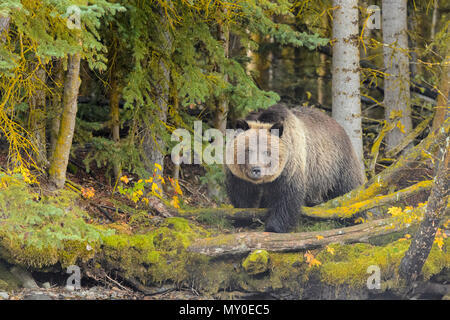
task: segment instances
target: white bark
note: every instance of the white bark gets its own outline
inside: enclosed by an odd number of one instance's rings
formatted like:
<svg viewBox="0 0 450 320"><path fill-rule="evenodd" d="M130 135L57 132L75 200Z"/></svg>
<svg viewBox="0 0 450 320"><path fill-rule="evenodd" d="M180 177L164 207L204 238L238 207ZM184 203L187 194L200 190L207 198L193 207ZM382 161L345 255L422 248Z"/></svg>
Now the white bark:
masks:
<svg viewBox="0 0 450 320"><path fill-rule="evenodd" d="M332 65L332 115L335 120L342 125L349 137L358 158L361 164L361 168L364 168L363 155L361 118L360 87L359 56L358 42L359 28L358 18L359 20L358 4L358 0L333 0L333 7L336 7L333 13L333 37L334 39Z"/></svg>
<svg viewBox="0 0 450 320"><path fill-rule="evenodd" d="M400 121L402 129L397 126L386 135L386 145L387 151L391 149L401 142L404 137L411 131L412 127L410 104L410 88L409 59L407 53L408 46L407 25L407 0L382 0L382 23L384 50L384 60L386 76L384 82L384 93L385 117L387 121L396 124Z"/></svg>
<svg viewBox="0 0 450 320"><path fill-rule="evenodd" d="M435 38L436 28L438 17L439 5L438 0L434 0L433 3L433 12L432 19L431 30L430 37L431 35L431 39L433 42Z"/></svg>

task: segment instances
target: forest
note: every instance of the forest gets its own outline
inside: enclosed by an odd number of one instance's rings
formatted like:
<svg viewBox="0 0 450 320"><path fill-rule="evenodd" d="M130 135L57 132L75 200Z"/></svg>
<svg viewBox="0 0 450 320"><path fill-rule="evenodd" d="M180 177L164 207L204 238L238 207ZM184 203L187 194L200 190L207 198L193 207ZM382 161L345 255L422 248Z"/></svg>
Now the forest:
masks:
<svg viewBox="0 0 450 320"><path fill-rule="evenodd" d="M450 1L443 0L22 0L0 0L0 299L254 299L439 299L450 300L449 120L450 56ZM279 103L291 109L316 109L337 121L347 134L365 180L359 187L325 202L302 207L290 233L265 232L268 208L233 206L226 189L226 165L216 157L220 149L217 136L237 127L242 118ZM176 151L182 141L194 154L181 156ZM179 137L178 131L194 136L193 140Z"/></svg>

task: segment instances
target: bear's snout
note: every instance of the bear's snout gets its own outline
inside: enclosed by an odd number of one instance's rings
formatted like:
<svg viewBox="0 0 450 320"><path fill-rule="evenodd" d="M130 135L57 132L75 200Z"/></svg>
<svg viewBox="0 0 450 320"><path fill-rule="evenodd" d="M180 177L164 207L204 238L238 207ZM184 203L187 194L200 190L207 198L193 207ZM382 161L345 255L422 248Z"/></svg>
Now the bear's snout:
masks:
<svg viewBox="0 0 450 320"><path fill-rule="evenodd" d="M260 167L252 167L250 171L250 178L254 179L258 179L261 178L262 171Z"/></svg>

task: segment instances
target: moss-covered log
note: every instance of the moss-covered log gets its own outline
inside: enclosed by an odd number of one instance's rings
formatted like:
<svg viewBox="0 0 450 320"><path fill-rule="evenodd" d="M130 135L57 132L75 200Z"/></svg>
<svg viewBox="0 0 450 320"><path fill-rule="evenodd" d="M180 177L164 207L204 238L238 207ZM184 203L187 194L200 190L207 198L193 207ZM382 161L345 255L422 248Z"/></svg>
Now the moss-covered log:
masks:
<svg viewBox="0 0 450 320"><path fill-rule="evenodd" d="M242 255L258 249L264 249L273 252L296 252L323 247L331 243L346 243L365 242L372 238L398 231L399 227L392 224L392 219L381 219L349 227L322 231L299 233L278 233L256 232L246 232L231 234L220 235L215 237L200 239L196 241L188 247L188 251L204 254L210 256Z"/></svg>

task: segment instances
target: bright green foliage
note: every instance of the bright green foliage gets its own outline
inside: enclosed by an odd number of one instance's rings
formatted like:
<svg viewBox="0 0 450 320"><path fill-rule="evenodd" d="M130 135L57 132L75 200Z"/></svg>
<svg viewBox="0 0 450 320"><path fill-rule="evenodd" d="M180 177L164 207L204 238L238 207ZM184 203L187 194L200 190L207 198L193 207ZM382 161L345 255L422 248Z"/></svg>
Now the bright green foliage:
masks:
<svg viewBox="0 0 450 320"><path fill-rule="evenodd" d="M5 0L0 5L0 16L5 16L9 18L9 29L3 34L0 43L0 129L9 142L13 165L22 167L30 164L30 159L23 157L23 152L36 151L29 138L30 134L23 128L28 128L25 119L22 123L16 114L20 109L26 109L30 98L38 89L50 95L54 92L47 84L36 81L38 70L42 69L51 76L51 60L55 58L65 59L68 54L80 52L91 68L100 70L105 69L105 48L100 41L100 36L97 30L101 24L101 19L103 15L111 14L124 9L119 5L103 0L86 1L68 0L61 1L51 0L36 1L32 0ZM70 7L76 6L80 13L80 29L74 28L69 28L67 18L72 17Z"/></svg>
<svg viewBox="0 0 450 320"><path fill-rule="evenodd" d="M1 186L0 191L0 236L1 256L6 259L25 266L40 267L52 265L59 261L64 265L74 263L77 258L86 259L93 256L96 247L100 243L102 235L110 235L112 231L101 230L94 226L85 222L88 217L76 204L77 194L63 190L59 196L49 196L31 191L29 186L24 181L22 175L18 174L11 175L4 173L0 173Z"/></svg>
<svg viewBox="0 0 450 320"><path fill-rule="evenodd" d="M246 71L247 60L245 50L236 55L225 56L224 47L218 36L218 26L226 26L237 37L244 48L257 49L257 43L251 39L252 33L271 36L282 45L315 47L327 43L327 39L295 31L287 24L273 22L273 15L284 15L293 19L290 1L210 1L140 1L128 0L120 2L127 10L112 17L102 32L106 44L114 50L113 60L109 62L109 68L119 75L126 112L121 115L121 122L131 121L130 137L139 151L142 138L140 132L142 127L149 128L153 134L161 137L169 144L171 130L180 127L191 128L192 117L187 115L188 108L202 106L205 110L205 117L215 112L215 106L219 97L225 96L229 104L229 117L239 117L254 109L267 107L275 103L279 98L276 93L264 91L258 88L252 78ZM170 94L167 102L168 114L167 122L160 118L159 91L161 84L167 82L166 69L170 72ZM123 164L143 176L142 164L134 159L119 156L124 160ZM97 146L94 156L106 149L106 140L104 146ZM123 147L120 152L116 147L116 154L127 152Z"/></svg>

